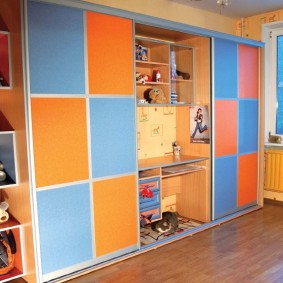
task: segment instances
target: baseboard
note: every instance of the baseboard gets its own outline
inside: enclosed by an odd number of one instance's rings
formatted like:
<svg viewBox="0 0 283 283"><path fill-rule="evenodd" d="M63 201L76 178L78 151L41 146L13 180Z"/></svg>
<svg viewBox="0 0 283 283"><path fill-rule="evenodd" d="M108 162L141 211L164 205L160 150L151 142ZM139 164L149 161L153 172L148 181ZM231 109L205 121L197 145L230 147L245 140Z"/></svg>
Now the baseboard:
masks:
<svg viewBox="0 0 283 283"><path fill-rule="evenodd" d="M277 205L283 206L283 201L274 200L272 199L264 198L264 204L268 204Z"/></svg>

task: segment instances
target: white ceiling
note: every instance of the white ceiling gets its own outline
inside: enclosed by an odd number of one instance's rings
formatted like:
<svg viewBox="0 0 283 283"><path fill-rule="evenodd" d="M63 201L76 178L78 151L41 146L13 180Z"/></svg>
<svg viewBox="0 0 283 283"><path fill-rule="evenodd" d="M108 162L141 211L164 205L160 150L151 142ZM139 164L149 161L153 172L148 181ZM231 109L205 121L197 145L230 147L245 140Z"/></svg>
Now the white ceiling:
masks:
<svg viewBox="0 0 283 283"><path fill-rule="evenodd" d="M222 9L221 14L224 16L235 18L243 18L260 14L277 10L283 9L283 0L229 0L230 5L226 6ZM217 0L170 0L172 1L181 4L190 6L195 8L207 10L211 12L220 14L220 9L218 3L217 5Z"/></svg>

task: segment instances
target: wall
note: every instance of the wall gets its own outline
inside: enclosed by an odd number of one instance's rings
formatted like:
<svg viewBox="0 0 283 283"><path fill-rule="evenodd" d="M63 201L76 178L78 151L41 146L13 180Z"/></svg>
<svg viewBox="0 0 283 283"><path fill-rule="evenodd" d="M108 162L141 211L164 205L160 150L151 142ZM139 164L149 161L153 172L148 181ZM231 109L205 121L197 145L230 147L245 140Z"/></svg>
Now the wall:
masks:
<svg viewBox="0 0 283 283"><path fill-rule="evenodd" d="M145 0L141 1L123 0L118 1L114 0L87 0L84 2L88 2L111 7L155 17L182 23L220 32L231 34L235 34L235 19L230 18L217 14L211 13L203 10L197 9L169 0Z"/></svg>
<svg viewBox="0 0 283 283"><path fill-rule="evenodd" d="M30 194L28 171L27 149L26 138L25 111L24 96L22 55L21 20L21 4L20 0L0 0L0 18L2 18L2 22L1 29L5 26L10 33L11 38L12 80L13 88L6 90L0 90L0 109L6 117L16 132L17 157L19 178L19 186L7 189L3 191L3 195L10 206L9 210L12 211L14 216L23 224L25 252L26 270L28 274L25 278L29 283L36 282L35 276L34 255L34 246L32 232Z"/></svg>
<svg viewBox="0 0 283 283"><path fill-rule="evenodd" d="M274 22L281 21L283 20L283 9L279 10L277 10L272 12L266 13L261 14L245 18L244 23L244 37L260 41L262 40L262 25L265 24ZM237 30L239 30L241 25L241 21L237 21Z"/></svg>

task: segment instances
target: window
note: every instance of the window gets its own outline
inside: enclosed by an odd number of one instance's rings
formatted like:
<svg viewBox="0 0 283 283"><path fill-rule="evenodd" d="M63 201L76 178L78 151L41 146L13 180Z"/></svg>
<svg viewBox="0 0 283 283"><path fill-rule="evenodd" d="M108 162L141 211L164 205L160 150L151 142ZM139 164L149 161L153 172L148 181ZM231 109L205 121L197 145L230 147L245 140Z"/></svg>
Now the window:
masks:
<svg viewBox="0 0 283 283"><path fill-rule="evenodd" d="M279 135L283 137L283 22L278 22L275 24L268 24L263 26L263 40L266 44L265 49L265 142L268 142L269 135Z"/></svg>
<svg viewBox="0 0 283 283"><path fill-rule="evenodd" d="M277 87L276 91L277 95L277 103L276 124L276 132L274 133L282 135L283 133L283 34L277 36L277 79L276 77L277 82L276 83Z"/></svg>

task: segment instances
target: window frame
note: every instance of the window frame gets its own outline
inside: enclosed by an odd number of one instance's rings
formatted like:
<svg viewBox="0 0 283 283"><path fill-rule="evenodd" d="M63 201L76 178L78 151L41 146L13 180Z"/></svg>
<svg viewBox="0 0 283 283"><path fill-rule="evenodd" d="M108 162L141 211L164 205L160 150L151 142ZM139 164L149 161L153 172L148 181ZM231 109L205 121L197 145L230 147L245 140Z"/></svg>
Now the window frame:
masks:
<svg viewBox="0 0 283 283"><path fill-rule="evenodd" d="M265 43L265 69L264 73L265 83L265 123L264 140L266 145L281 146L283 145L281 144L268 143L269 134L279 136L283 139L283 135L276 134L276 125L277 103L277 35L283 35L283 21L280 22L265 24L262 27L262 38Z"/></svg>

